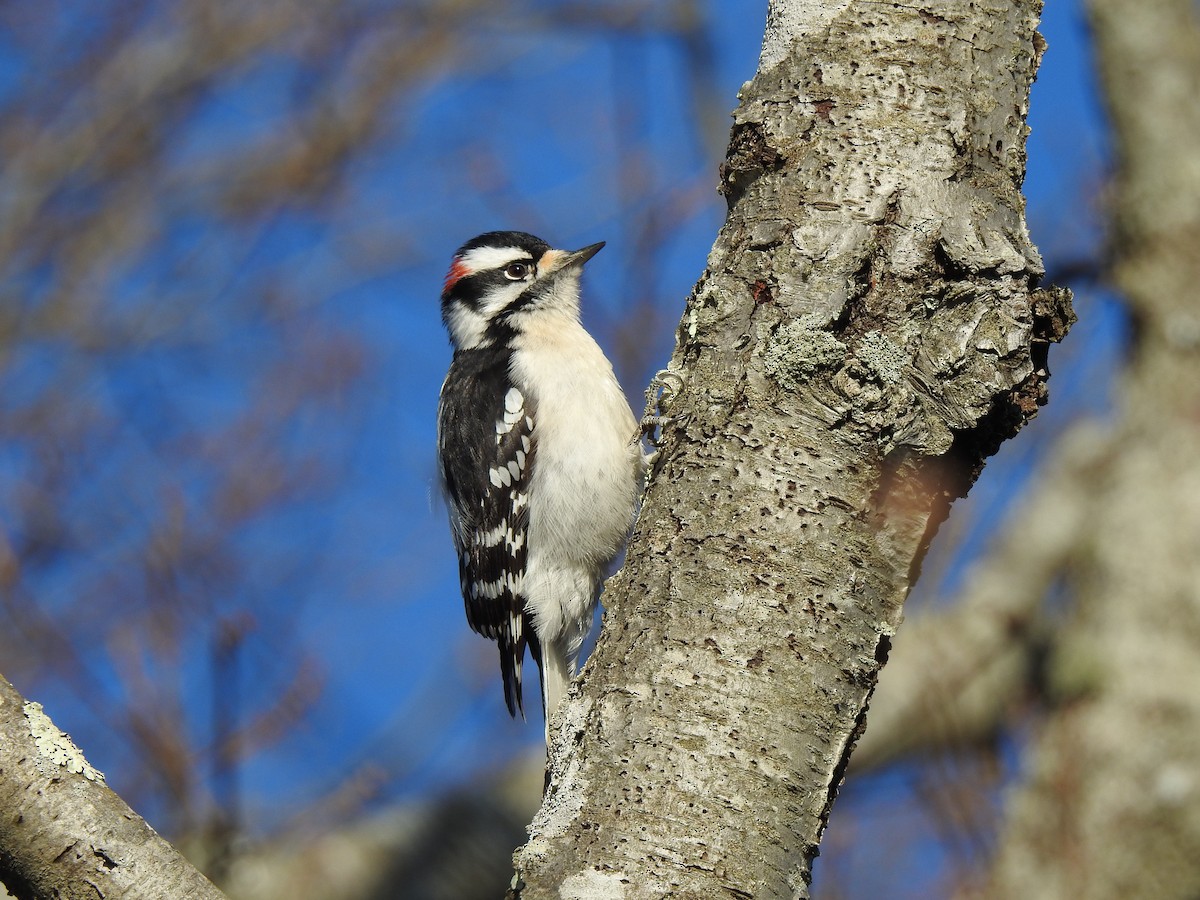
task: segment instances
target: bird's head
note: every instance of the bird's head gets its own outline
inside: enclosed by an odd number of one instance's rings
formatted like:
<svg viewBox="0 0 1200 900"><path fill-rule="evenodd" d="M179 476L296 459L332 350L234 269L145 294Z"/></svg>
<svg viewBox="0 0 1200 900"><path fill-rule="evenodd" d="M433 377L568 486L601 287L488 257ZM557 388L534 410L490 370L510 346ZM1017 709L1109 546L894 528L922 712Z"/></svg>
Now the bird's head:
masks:
<svg viewBox="0 0 1200 900"><path fill-rule="evenodd" d="M456 350L466 350L490 344L497 332L511 316L551 311L578 318L579 280L583 265L605 245L601 242L573 251L558 250L531 234L513 231L483 233L463 245L454 255L441 295L442 317Z"/></svg>

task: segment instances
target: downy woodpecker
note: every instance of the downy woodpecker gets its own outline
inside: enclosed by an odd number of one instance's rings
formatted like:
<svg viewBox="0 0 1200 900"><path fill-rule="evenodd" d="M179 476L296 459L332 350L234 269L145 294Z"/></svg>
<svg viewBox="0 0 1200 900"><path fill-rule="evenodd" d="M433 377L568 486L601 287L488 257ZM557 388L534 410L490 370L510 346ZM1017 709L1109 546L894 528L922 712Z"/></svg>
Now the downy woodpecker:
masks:
<svg viewBox="0 0 1200 900"><path fill-rule="evenodd" d="M601 578L629 535L642 476L643 456L639 428L607 358L578 321L581 267L605 245L601 242L569 253L525 232L484 233L463 245L454 256L441 295L441 312L455 352L440 394L438 419L439 471L448 506L468 624L475 631L498 642L506 705L512 715L523 714L522 666L526 645L538 665L547 727L575 671L581 644L590 627Z"/></svg>

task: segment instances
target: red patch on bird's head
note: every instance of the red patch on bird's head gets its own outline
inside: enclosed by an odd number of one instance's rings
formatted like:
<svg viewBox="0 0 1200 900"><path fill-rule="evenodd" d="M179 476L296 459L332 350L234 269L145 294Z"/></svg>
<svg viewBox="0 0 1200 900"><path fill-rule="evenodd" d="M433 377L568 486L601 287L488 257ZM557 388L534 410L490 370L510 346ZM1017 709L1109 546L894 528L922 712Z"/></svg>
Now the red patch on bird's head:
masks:
<svg viewBox="0 0 1200 900"><path fill-rule="evenodd" d="M449 293L457 282L466 275L471 274L471 268L460 258L455 258L445 278L442 294L444 296Z"/></svg>

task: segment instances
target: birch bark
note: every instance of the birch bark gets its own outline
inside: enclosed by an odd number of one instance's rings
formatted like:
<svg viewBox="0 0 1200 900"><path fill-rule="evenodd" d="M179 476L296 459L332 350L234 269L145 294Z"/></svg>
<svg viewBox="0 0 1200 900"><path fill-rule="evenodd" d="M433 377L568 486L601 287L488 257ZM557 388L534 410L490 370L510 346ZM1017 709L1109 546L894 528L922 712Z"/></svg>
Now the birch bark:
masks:
<svg viewBox="0 0 1200 900"><path fill-rule="evenodd" d="M0 677L0 880L21 900L84 900L130 898L141 900L222 900L224 895L108 788L101 773L92 768L70 739L58 729L37 704L27 703L5 678Z"/></svg>

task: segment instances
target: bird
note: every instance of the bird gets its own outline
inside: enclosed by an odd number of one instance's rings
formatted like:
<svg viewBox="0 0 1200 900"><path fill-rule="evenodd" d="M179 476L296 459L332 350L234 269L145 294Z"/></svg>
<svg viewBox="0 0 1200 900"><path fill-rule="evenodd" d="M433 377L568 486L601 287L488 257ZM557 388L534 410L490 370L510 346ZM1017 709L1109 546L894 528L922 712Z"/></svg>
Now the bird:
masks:
<svg viewBox="0 0 1200 900"><path fill-rule="evenodd" d="M550 739L550 723L576 671L581 645L590 628L603 576L623 548L633 524L645 466L640 427L604 353L580 322L580 282L584 264L604 247L603 241L572 252L554 248L542 239L521 231L492 231L473 238L455 251L441 292L441 313L454 353L439 396L437 438L440 482L446 499L467 621L472 630L497 642L505 701L510 715L525 717L522 670L526 647L538 667L547 743Z"/></svg>

